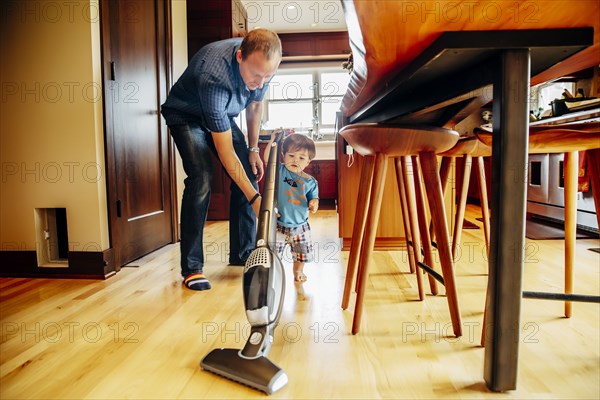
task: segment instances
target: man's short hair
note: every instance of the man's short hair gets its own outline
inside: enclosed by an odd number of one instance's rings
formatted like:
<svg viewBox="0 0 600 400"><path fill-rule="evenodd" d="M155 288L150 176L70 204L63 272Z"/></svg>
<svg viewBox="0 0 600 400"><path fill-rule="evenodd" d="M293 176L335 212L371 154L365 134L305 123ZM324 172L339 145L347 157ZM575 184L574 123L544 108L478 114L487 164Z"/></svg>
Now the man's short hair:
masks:
<svg viewBox="0 0 600 400"><path fill-rule="evenodd" d="M316 149L314 141L307 136L300 134L292 134L285 138L282 145L282 149L283 155L289 151L300 150L307 150L309 158L309 160L313 160L316 155Z"/></svg>
<svg viewBox="0 0 600 400"><path fill-rule="evenodd" d="M240 48L243 61L252 53L258 51L262 52L268 60L282 56L282 47L280 39L276 33L267 29L262 28L258 28L250 31L244 38Z"/></svg>

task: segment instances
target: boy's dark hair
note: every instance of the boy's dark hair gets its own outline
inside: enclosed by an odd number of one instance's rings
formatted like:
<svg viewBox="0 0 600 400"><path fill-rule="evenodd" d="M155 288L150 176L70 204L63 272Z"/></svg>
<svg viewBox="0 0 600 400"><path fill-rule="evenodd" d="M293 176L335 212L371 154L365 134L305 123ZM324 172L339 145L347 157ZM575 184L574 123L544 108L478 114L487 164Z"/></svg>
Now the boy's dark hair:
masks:
<svg viewBox="0 0 600 400"><path fill-rule="evenodd" d="M300 150L307 150L309 158L309 160L313 160L316 155L316 150L314 141L307 136L300 134L292 134L285 138L282 145L282 149L283 155L289 151Z"/></svg>
<svg viewBox="0 0 600 400"><path fill-rule="evenodd" d="M281 58L282 54L282 47L280 39L276 33L267 29L262 28L258 28L250 31L244 38L240 47L243 61L252 53L258 51L262 52L268 60L278 57Z"/></svg>

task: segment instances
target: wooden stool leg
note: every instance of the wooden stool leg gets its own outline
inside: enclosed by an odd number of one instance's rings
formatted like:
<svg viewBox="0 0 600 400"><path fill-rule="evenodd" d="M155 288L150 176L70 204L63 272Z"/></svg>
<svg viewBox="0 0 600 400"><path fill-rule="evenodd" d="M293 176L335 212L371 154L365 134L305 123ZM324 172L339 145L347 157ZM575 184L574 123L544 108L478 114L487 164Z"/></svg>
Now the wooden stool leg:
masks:
<svg viewBox="0 0 600 400"><path fill-rule="evenodd" d="M421 160L429 206L438 245L438 249L444 279L450 314L455 335L458 337L462 335L462 326L454 275L454 265L450 249L450 245L446 215L441 188L440 180L436 165L437 164L436 155L431 152L424 152L419 155Z"/></svg>
<svg viewBox="0 0 600 400"><path fill-rule="evenodd" d="M573 268L575 256L576 238L577 206L578 165L578 152L567 152L564 157L564 171L565 179L564 190L565 214L565 293L569 294L573 293ZM565 317L570 318L572 313L572 303L567 301L564 306Z"/></svg>
<svg viewBox="0 0 600 400"><path fill-rule="evenodd" d="M487 194L487 188L483 157L479 156L476 159L476 169L479 188L480 199L480 203L482 215L484 234L486 246L486 251L489 256L490 228L490 221L489 206Z"/></svg>
<svg viewBox="0 0 600 400"><path fill-rule="evenodd" d="M451 167L453 157L442 157L442 161L439 172L441 185L442 187L442 191L444 194L447 186L447 185Z"/></svg>
<svg viewBox="0 0 600 400"><path fill-rule="evenodd" d="M359 262L361 266L358 276L358 286L352 330L353 335L358 333L360 325L366 281L368 274L368 269L372 256L376 235L384 189L384 185L387 168L387 156L377 153L372 183L371 198L367 219L367 223L365 231L364 243L362 247Z"/></svg>
<svg viewBox="0 0 600 400"><path fill-rule="evenodd" d="M484 305L484 312L482 324L482 332L480 340L480 344L481 346L485 346L486 338L486 330L487 316L487 312L486 312L489 299L488 300L489 289L490 288L486 287L486 293ZM488 282L489 284L489 279Z"/></svg>
<svg viewBox="0 0 600 400"><path fill-rule="evenodd" d="M402 174L401 157L396 157L394 161L396 177L400 199L403 224L405 236L405 240L409 264L410 272L412 273L416 272L415 259L412 255L414 249L410 243L414 243L413 236L409 220L408 204L406 194L406 190Z"/></svg>
<svg viewBox="0 0 600 400"><path fill-rule="evenodd" d="M451 171L452 161L456 158L452 157L442 157L442 161L439 174L440 174L440 179L442 187L442 193L445 195L448 181L448 179ZM433 227L432 223L430 223L429 228L429 233L432 239L435 240L434 234ZM454 206L454 201L451 205ZM453 214L453 209L452 212Z"/></svg>
<svg viewBox="0 0 600 400"><path fill-rule="evenodd" d="M458 248L460 245L466 206L470 178L471 172L472 156L467 154L463 158L463 166L461 184L461 189L459 197L457 210L455 216L454 229L452 239L452 255L455 262L458 254Z"/></svg>
<svg viewBox="0 0 600 400"><path fill-rule="evenodd" d="M595 205L597 220L600 229L600 149L587 150L586 152L588 173L590 177L592 191Z"/></svg>
<svg viewBox="0 0 600 400"><path fill-rule="evenodd" d="M369 204L375 157L364 157L361 172L361 184L359 188L355 218L353 228L352 240L349 257L342 301L342 309L347 309L348 307L352 284L357 268L367 216L367 212Z"/></svg>
<svg viewBox="0 0 600 400"><path fill-rule="evenodd" d="M415 269L419 296L419 300L424 301L425 295L422 280L422 274L418 266L421 261L421 236L419 228L417 224L417 215L414 188L409 179L407 179L407 162L406 157L401 157L396 160L396 166L400 174L399 180L402 180L402 186L405 190L407 211L413 245L412 255L414 259Z"/></svg>
<svg viewBox="0 0 600 400"><path fill-rule="evenodd" d="M479 190L480 198L480 203L486 248L486 252L489 258L490 244L490 219L489 206L487 194L487 185L486 181L484 161L483 157L479 156L476 161L476 167ZM488 292L486 289L486 296L484 308L484 314L482 324L482 333L480 341L481 346L485 346L486 324L486 313L488 298Z"/></svg>
<svg viewBox="0 0 600 400"><path fill-rule="evenodd" d="M412 156L412 171L414 190L415 190L416 206L415 210L417 217L424 253L424 263L434 269L433 247L431 238L429 234L425 209L425 197L423 191L423 180L419 160L417 156ZM433 295L438 295L437 281L429 273L427 275ZM407 174L411 174L408 171Z"/></svg>

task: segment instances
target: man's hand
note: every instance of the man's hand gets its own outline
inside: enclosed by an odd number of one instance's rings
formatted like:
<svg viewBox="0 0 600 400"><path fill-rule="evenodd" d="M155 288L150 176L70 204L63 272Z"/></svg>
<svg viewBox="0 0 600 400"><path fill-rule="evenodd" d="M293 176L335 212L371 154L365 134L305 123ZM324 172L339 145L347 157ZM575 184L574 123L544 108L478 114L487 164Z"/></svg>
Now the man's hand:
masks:
<svg viewBox="0 0 600 400"><path fill-rule="evenodd" d="M263 162L260 157L259 153L258 153L251 151L249 153L249 162L251 166L253 174L256 176L257 182L260 182L264 175L264 166Z"/></svg>

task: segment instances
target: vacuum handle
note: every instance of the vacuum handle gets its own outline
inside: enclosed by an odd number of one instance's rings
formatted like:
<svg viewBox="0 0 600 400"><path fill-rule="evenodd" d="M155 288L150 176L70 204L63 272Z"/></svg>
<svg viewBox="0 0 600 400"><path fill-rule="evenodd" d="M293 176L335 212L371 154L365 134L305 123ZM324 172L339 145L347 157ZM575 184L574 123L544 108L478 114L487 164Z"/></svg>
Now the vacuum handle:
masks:
<svg viewBox="0 0 600 400"><path fill-rule="evenodd" d="M266 168L266 172L260 209L258 217L258 226L256 240L257 247L268 245L275 241L276 214L277 202L278 168L277 164L279 151L278 140L272 143Z"/></svg>

